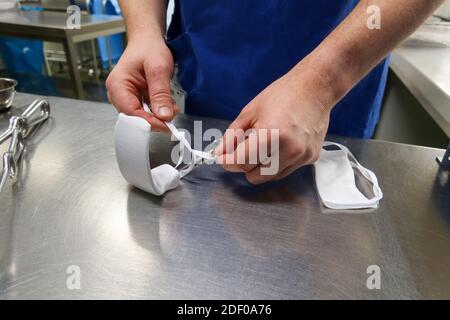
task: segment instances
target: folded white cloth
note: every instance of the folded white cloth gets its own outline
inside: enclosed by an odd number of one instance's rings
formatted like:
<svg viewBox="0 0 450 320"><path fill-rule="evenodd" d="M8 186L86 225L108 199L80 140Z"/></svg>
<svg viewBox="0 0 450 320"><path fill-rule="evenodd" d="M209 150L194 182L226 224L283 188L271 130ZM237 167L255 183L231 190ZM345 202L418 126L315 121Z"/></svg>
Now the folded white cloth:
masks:
<svg viewBox="0 0 450 320"><path fill-rule="evenodd" d="M340 148L337 150L330 150L322 149L321 154L318 160L314 165L316 186L321 200L325 207L333 209L352 209L377 208L380 200L382 199L383 195L378 183L376 175L371 171L361 165L347 148L340 144L329 142L325 142L323 147L334 146ZM368 198L357 188L354 169L356 170L366 179L371 183L373 191L373 198Z"/></svg>

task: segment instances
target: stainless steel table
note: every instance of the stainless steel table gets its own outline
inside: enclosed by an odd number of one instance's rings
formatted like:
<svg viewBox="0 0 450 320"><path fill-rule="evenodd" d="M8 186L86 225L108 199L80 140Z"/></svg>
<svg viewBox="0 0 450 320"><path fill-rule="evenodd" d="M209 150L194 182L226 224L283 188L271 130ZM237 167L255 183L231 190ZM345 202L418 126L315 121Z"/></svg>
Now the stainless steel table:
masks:
<svg viewBox="0 0 450 320"><path fill-rule="evenodd" d="M23 11L16 9L12 10L0 11L0 36L8 36L42 40L62 43L64 47L70 75L73 82L74 90L78 98L83 98L84 95L81 77L78 69L76 44L80 42L95 39L101 36L106 36L125 32L125 27L123 18L119 16L97 15L93 15L81 14L81 20L80 29L71 29L67 28L67 14L62 12L40 11Z"/></svg>
<svg viewBox="0 0 450 320"><path fill-rule="evenodd" d="M120 175L114 154L113 132L117 112L109 105L51 97L53 116L29 142L20 181L7 184L5 192L0 195L0 298L5 299L52 298L243 298L356 298L450 298L450 191L447 173L439 172L434 158L443 154L443 150L373 141L334 139L349 146L361 162L376 172L385 195L378 210L369 211L335 212L321 208L314 186L311 167L301 169L283 181L258 187L249 186L240 174L225 173L219 166L205 166L192 172L177 189L159 199L129 186ZM366 285L367 267L377 264L381 269L381 290L369 290ZM158 135L152 148L153 156L161 163L169 147L164 137ZM202 129L212 127L225 128L226 122L205 118ZM192 117L179 116L178 126L192 129ZM36 97L20 93L14 105L21 106ZM72 275L80 275L81 290L73 289ZM9 114L0 114L0 127L5 128Z"/></svg>
<svg viewBox="0 0 450 320"><path fill-rule="evenodd" d="M450 78L450 48L445 48L410 46L401 46L393 52L391 60L391 68L439 126L445 133L450 138L450 81L447 80Z"/></svg>

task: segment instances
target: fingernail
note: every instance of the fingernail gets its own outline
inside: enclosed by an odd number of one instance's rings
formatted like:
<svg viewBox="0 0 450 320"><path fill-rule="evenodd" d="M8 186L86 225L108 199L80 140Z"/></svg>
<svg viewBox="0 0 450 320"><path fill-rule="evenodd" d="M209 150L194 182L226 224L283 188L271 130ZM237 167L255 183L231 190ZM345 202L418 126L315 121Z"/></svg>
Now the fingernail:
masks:
<svg viewBox="0 0 450 320"><path fill-rule="evenodd" d="M159 115L164 117L168 117L172 116L172 112L170 108L166 106L162 106L158 108L158 113Z"/></svg>

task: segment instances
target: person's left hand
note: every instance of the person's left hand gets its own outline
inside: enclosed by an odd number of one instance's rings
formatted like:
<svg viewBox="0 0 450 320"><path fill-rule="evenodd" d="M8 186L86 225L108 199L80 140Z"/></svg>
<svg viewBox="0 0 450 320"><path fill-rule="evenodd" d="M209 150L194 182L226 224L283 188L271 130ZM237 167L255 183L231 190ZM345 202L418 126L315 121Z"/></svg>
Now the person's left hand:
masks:
<svg viewBox="0 0 450 320"><path fill-rule="evenodd" d="M318 159L328 127L330 112L333 104L329 98L329 89L324 83L324 79L310 69L303 72L290 72L270 85L250 102L230 126L215 151L218 161L226 170L234 172L243 172L250 183L259 184L272 180L278 180L287 176L300 167L313 163ZM278 156L278 170L272 174L266 176L261 169L268 167L267 158L261 157L259 152L263 149L268 150L271 162ZM261 129L279 129L278 144L270 134L257 134L263 132ZM235 134L241 131L252 131L249 135Z"/></svg>

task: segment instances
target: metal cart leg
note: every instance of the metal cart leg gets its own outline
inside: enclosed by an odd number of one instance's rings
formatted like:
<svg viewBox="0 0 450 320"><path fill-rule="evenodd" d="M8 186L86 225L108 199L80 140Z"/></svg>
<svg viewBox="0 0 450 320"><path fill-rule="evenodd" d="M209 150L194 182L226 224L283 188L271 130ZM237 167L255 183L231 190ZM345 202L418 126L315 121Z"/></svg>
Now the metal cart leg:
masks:
<svg viewBox="0 0 450 320"><path fill-rule="evenodd" d="M93 64L95 75L95 76L97 83L100 83L99 72L97 64L97 54L95 46L96 46L94 40L91 40L91 44L93 59Z"/></svg>
<svg viewBox="0 0 450 320"><path fill-rule="evenodd" d="M110 36L107 36L106 39L107 47L108 57L109 71L112 71L113 66L112 59L112 52L111 47Z"/></svg>
<svg viewBox="0 0 450 320"><path fill-rule="evenodd" d="M75 43L73 41L69 36L63 43L66 57L70 76L73 83L73 87L77 98L82 99L84 95L83 87L80 73L78 69L77 55Z"/></svg>

